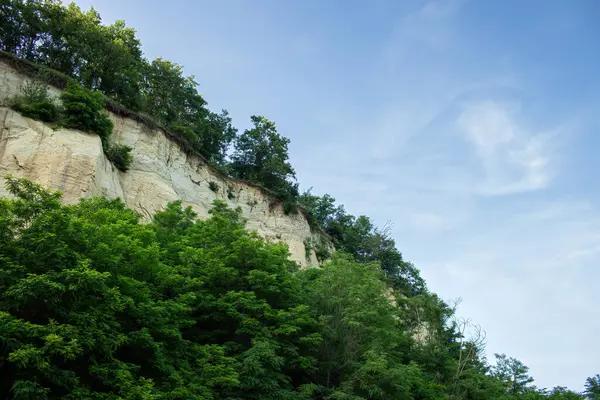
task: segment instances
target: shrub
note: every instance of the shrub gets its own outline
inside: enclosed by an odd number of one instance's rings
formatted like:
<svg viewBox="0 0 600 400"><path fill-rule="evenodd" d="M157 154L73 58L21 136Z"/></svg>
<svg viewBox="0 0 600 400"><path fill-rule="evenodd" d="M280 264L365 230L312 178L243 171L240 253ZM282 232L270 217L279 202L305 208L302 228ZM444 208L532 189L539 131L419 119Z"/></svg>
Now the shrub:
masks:
<svg viewBox="0 0 600 400"><path fill-rule="evenodd" d="M310 262L311 252L314 250L318 262L321 263L329 259L332 255L330 250L325 240L321 237L318 241L311 237L307 237L304 241L305 251L305 257L308 263Z"/></svg>
<svg viewBox="0 0 600 400"><path fill-rule="evenodd" d="M105 153L110 162L118 169L123 172L126 172L129 168L133 160L133 158L131 154L132 148L128 146L124 145L109 145L108 142L105 146Z"/></svg>
<svg viewBox="0 0 600 400"><path fill-rule="evenodd" d="M218 192L219 188L219 186L216 182L212 181L210 182L209 183L209 189L214 192Z"/></svg>
<svg viewBox="0 0 600 400"><path fill-rule="evenodd" d="M232 186L228 186L227 191L227 196L229 200L233 200L235 199L235 195L234 190Z"/></svg>
<svg viewBox="0 0 600 400"><path fill-rule="evenodd" d="M310 237L306 237L303 242L305 251L305 258L308 263L310 262L311 258L311 251L313 250L313 246L312 241Z"/></svg>
<svg viewBox="0 0 600 400"><path fill-rule="evenodd" d="M190 146L192 150L198 150L200 143L198 137L194 130L186 126L178 125L172 125L169 127L169 131L182 139Z"/></svg>
<svg viewBox="0 0 600 400"><path fill-rule="evenodd" d="M315 252L315 253L317 260L321 263L329 259L332 255L329 246L321 239L319 243L318 242L314 248Z"/></svg>
<svg viewBox="0 0 600 400"><path fill-rule="evenodd" d="M30 103L41 102L49 99L48 88L46 84L41 80L35 78L27 81L22 87L23 97L26 101Z"/></svg>
<svg viewBox="0 0 600 400"><path fill-rule="evenodd" d="M21 100L23 99L16 99L11 103L10 107L27 117L45 122L58 122L60 118L60 113L57 105L53 101L49 100L41 101L42 102L28 103Z"/></svg>
<svg viewBox="0 0 600 400"><path fill-rule="evenodd" d="M296 212L298 208L298 204L296 200L292 198L287 198L283 199L283 210L285 215L289 215Z"/></svg>
<svg viewBox="0 0 600 400"><path fill-rule="evenodd" d="M27 117L47 122L57 122L60 118L60 111L58 106L53 99L51 99L48 93L47 85L36 79L27 82L22 88L23 94L14 98L10 103L10 107Z"/></svg>
<svg viewBox="0 0 600 400"><path fill-rule="evenodd" d="M105 104L105 99L103 93L96 91L92 91L84 87L71 80L60 96L63 104L63 124L67 127L89 132L97 133L104 141L109 137L113 129L113 124L108 115L103 112Z"/></svg>

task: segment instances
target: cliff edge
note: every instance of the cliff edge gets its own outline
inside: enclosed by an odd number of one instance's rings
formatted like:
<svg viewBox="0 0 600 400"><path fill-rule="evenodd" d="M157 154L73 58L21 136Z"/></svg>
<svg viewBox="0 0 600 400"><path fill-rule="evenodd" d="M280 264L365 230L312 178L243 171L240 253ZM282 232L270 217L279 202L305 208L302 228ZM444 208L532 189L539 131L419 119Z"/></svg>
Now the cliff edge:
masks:
<svg viewBox="0 0 600 400"><path fill-rule="evenodd" d="M145 218L149 218L171 201L181 200L185 206L191 206L201 219L207 216L214 199L226 201L230 207L240 207L248 221L247 226L269 241L282 241L288 245L292 259L302 266L318 265L316 253L308 243L321 240L320 234L312 232L304 214L300 211L285 214L281 203L263 189L247 183L226 177L216 171L198 156L186 153L160 129L152 128L130 118L109 114L115 125L111 141L132 147L133 163L127 172L118 171L105 157L99 136L71 129L54 129L49 125L25 117L6 107L0 107L0 178L10 173L18 177L24 177L48 187L62 190L65 203L74 203L80 198L99 195L122 198L129 207L141 213ZM0 62L0 103L5 104L8 99L20 93L22 86L29 78L5 63ZM50 87L50 94L57 95L60 90ZM3 184L0 188L0 196L7 196Z"/></svg>

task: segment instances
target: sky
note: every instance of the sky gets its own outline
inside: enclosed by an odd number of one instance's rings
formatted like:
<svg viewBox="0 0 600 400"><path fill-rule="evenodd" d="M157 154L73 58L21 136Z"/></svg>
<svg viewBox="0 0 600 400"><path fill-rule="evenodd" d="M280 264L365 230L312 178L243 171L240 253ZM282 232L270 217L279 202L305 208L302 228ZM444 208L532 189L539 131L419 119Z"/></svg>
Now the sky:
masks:
<svg viewBox="0 0 600 400"><path fill-rule="evenodd" d="M504 353L525 362L539 387L567 386L580 391L587 377L600 373L600 289L600 191L596 174L600 166L595 157L600 145L600 2L594 0L217 0L76 0L85 10L93 5L107 24L121 18L138 32L146 58L161 57L185 66L185 74L194 75L211 110L227 109L240 131L250 126L250 115L263 115L276 122L279 133L291 139L290 157L302 188L317 194L329 193L352 214L370 216L379 226L391 221L393 236L405 259L416 264L430 288L445 300L462 299L457 314L481 326L487 333L487 354Z"/></svg>

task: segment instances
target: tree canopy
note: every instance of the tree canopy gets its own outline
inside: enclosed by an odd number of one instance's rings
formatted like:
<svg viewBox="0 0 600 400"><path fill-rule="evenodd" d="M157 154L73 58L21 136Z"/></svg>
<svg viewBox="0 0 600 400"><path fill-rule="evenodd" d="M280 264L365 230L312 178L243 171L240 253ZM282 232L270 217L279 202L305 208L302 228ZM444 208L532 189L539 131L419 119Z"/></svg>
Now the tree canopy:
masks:
<svg viewBox="0 0 600 400"><path fill-rule="evenodd" d="M235 177L252 182L256 182L278 194L280 198L285 198L295 199L298 195L297 183L295 184L295 172L288 160L288 145L290 140L278 134L275 124L264 117L252 116L251 120L254 128L247 130L236 138L234 146L235 150L231 158L230 171Z"/></svg>
<svg viewBox="0 0 600 400"><path fill-rule="evenodd" d="M216 200L207 220L198 220L192 209L174 201L146 224L119 199L87 198L74 205L61 205L61 195L23 179L8 178L6 185L13 198L0 198L0 398L13 399L344 399L583 399L581 395L561 387L548 391L535 389L523 363L500 354L492 367L481 356L481 342L466 337L453 316L453 309L425 290L409 297L391 288L379 264L356 259L352 254L340 252L320 268L298 269L284 244L268 243L247 229L240 210L231 209ZM586 393L594 399L599 376L587 380Z"/></svg>

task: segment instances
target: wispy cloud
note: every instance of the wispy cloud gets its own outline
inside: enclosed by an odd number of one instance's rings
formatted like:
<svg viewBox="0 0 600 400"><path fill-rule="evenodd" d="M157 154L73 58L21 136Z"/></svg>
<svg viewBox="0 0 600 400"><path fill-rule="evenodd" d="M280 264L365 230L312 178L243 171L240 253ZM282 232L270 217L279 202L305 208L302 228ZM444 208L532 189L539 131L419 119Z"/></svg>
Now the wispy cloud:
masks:
<svg viewBox="0 0 600 400"><path fill-rule="evenodd" d="M491 101L483 101L466 106L459 116L457 122L465 137L472 145L482 165L484 174L484 180L479 189L483 195L499 195L543 189L549 185L552 179L552 150L550 146L553 135L529 130L518 121L518 107Z"/></svg>

